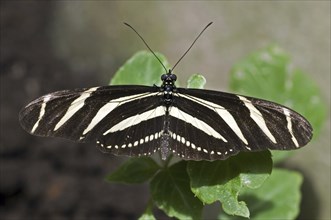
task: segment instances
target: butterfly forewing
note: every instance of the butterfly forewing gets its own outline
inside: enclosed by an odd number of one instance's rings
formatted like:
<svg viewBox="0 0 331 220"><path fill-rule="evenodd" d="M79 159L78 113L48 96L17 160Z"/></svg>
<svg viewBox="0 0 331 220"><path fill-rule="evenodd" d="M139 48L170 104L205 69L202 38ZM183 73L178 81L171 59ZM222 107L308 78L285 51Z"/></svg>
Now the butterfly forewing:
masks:
<svg viewBox="0 0 331 220"><path fill-rule="evenodd" d="M23 128L30 133L35 135L60 137L76 141L85 142L95 142L98 137L102 136L104 132L127 117L134 116L147 109L152 109L159 104L160 101L158 89L155 87L137 86L105 86L103 87L95 87L87 89L67 90L48 94L32 102L20 112L20 122Z"/></svg>

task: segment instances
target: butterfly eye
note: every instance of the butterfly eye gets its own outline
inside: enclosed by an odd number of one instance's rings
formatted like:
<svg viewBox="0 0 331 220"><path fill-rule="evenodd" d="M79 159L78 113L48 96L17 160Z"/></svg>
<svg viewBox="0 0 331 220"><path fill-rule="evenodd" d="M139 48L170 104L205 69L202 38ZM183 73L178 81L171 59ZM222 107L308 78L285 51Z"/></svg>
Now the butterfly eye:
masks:
<svg viewBox="0 0 331 220"><path fill-rule="evenodd" d="M175 74L171 74L170 77L173 81L176 81L177 80L177 76Z"/></svg>
<svg viewBox="0 0 331 220"><path fill-rule="evenodd" d="M168 75L164 74L161 76L161 80L163 81L166 80L167 76Z"/></svg>

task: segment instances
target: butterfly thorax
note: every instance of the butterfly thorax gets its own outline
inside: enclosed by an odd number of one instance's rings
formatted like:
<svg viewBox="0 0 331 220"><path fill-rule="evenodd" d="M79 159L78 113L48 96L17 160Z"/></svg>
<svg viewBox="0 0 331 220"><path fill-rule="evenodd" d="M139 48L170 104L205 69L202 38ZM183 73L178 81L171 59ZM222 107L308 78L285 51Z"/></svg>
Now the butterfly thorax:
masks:
<svg viewBox="0 0 331 220"><path fill-rule="evenodd" d="M162 82L161 90L164 94L163 98L165 99L163 100L166 107L168 107L172 104L173 98L173 92L175 92L176 91L175 82L177 78L177 76L176 75L172 73L171 69L169 69L168 73L162 75L161 78Z"/></svg>

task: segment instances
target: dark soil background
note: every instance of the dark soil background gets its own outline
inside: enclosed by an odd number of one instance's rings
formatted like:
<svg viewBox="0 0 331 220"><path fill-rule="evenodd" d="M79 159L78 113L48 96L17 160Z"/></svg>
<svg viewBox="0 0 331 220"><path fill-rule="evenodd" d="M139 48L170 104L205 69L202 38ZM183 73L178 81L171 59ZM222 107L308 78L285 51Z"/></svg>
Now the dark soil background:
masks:
<svg viewBox="0 0 331 220"><path fill-rule="evenodd" d="M66 62L55 57L50 47L49 27L53 14L54 2L33 2L1 1L1 57L0 61L1 77L1 109L0 194L0 219L4 220L21 219L136 219L143 212L148 199L148 190L146 186L128 186L109 184L102 179L117 166L123 159L100 153L95 147L87 144L77 144L62 140L39 138L34 137L21 130L18 120L18 112L30 101L45 93L62 89L80 87L87 84L96 85L100 84L93 73L83 74L79 77L73 77L74 73L69 69Z"/></svg>

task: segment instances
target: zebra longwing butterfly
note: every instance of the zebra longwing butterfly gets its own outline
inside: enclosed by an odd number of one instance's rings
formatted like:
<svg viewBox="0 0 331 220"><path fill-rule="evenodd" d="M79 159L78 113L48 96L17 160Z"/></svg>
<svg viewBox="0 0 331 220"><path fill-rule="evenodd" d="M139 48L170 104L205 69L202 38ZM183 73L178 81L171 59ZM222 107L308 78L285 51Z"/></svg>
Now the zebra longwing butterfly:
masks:
<svg viewBox="0 0 331 220"><path fill-rule="evenodd" d="M174 84L177 78L171 69L161 76L162 86L138 86L134 85L116 86L106 86L81 89L59 91L45 95L31 102L19 113L19 119L22 127L28 132L34 135L43 136L60 137L80 142L95 142L102 151L118 155L136 156L151 155L159 151L164 160L172 153L186 160L214 160L225 159L242 151L285 150L297 149L307 144L312 137L312 127L304 117L287 107L268 101L245 96L209 90L177 88ZM201 34L210 24L208 24L195 40L190 48ZM172 69L176 66L180 59Z"/></svg>

